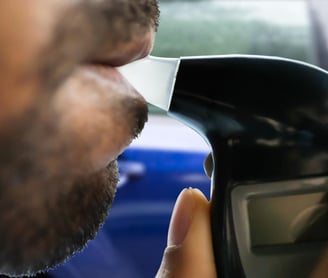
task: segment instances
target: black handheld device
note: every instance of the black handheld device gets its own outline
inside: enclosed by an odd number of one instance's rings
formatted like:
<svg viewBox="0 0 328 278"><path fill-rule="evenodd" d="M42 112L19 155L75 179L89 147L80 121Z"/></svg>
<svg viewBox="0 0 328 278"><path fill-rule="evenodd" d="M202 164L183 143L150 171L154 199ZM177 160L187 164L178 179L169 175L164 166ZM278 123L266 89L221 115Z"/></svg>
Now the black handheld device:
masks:
<svg viewBox="0 0 328 278"><path fill-rule="evenodd" d="M212 176L212 208L211 213L213 244L217 270L221 277L255 277L268 278L307 277L315 267L328 243L328 73L321 69L301 62L275 57L232 55L233 56L189 57L179 59L169 79L172 85L168 100L167 110L169 114L191 127L204 137L211 147L214 164ZM156 94L156 88L152 88L152 92ZM157 73L159 80L161 75Z"/></svg>

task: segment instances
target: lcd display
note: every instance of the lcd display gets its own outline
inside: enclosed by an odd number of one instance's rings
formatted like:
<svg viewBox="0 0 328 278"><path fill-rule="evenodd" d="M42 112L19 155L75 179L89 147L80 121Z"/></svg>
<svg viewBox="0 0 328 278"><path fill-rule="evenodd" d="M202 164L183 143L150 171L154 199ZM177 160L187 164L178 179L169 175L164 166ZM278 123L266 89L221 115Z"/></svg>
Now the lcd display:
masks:
<svg viewBox="0 0 328 278"><path fill-rule="evenodd" d="M248 206L249 225L252 247L257 247L273 245L292 244L303 242L325 241L328 240L328 192L317 192L319 193L302 194L274 197L259 197L248 199Z"/></svg>

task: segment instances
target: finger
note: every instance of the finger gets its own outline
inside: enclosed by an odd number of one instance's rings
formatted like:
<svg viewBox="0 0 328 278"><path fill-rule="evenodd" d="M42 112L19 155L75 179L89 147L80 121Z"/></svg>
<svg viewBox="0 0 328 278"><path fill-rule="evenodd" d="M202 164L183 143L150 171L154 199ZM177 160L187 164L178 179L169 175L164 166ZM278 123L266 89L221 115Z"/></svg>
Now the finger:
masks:
<svg viewBox="0 0 328 278"><path fill-rule="evenodd" d="M183 277L196 278L200 277L215 278L216 274L212 249L212 244L210 226L210 204L199 190L191 189L185 189L180 195L175 206L170 225L168 240L168 246L165 251L161 265L156 277L159 278Z"/></svg>

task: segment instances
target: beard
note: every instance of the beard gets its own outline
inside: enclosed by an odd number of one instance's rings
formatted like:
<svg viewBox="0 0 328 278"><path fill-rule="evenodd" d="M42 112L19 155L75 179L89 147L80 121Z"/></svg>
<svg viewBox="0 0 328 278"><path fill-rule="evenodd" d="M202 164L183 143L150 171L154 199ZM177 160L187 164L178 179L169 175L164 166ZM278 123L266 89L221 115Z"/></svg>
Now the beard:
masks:
<svg viewBox="0 0 328 278"><path fill-rule="evenodd" d="M0 231L1 235L0 249L1 272L12 276L24 274L30 275L47 269L62 262L84 247L88 241L94 238L98 230L107 217L115 194L118 178L116 162L112 161L105 169L67 185L71 189L66 192L60 192L52 188L59 184L46 184L43 189L30 185L24 185L24 189L8 190L1 196L0 215L1 226Z"/></svg>

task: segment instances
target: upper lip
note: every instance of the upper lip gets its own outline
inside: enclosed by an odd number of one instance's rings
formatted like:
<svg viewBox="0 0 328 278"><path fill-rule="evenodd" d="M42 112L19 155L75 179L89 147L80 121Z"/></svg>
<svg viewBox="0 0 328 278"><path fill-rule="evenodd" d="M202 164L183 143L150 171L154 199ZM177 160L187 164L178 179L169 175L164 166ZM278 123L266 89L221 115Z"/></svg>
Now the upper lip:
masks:
<svg viewBox="0 0 328 278"><path fill-rule="evenodd" d="M118 50L116 49L112 51L101 51L92 56L87 62L91 64L95 64L113 67L117 67L134 61L146 57L150 53L153 47L155 34L154 30L150 29L149 31L144 34L144 36L141 36L131 39L131 42L122 43L117 46Z"/></svg>

